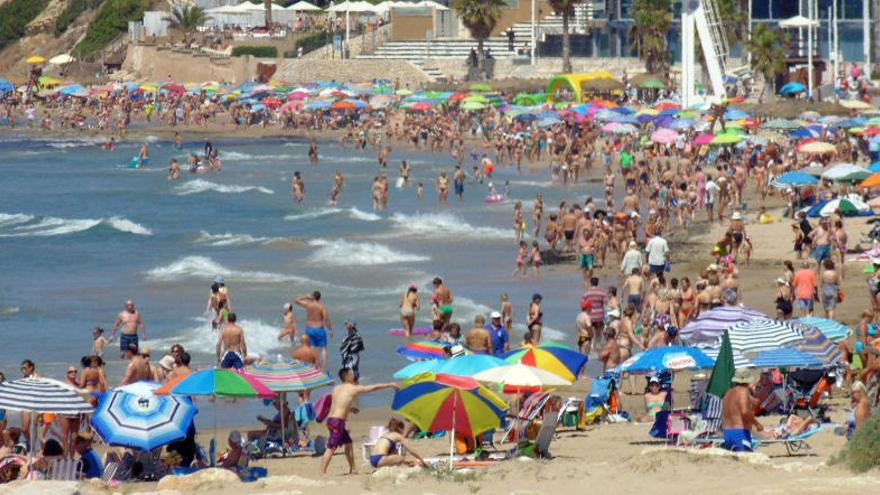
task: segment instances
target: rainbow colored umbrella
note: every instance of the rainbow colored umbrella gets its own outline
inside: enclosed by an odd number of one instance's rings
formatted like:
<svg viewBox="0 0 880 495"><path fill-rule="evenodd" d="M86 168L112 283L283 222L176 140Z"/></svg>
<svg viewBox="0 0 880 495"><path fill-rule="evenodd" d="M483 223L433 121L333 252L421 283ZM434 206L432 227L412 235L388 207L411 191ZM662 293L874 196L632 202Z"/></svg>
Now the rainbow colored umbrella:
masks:
<svg viewBox="0 0 880 495"><path fill-rule="evenodd" d="M316 389L327 386L331 386L335 383L327 374L311 364L290 360L272 362L262 361L246 368L249 376L257 380L271 390L275 392L296 392Z"/></svg>
<svg viewBox="0 0 880 495"><path fill-rule="evenodd" d="M441 359L445 359L444 352L444 348L449 345L447 342L426 340L405 345L397 348L396 352L401 355L411 360Z"/></svg>
<svg viewBox="0 0 880 495"><path fill-rule="evenodd" d="M587 356L559 344L543 344L538 346L529 346L514 350L502 356L507 362L513 364L520 363L548 371L569 381L573 382L587 361Z"/></svg>
<svg viewBox="0 0 880 495"><path fill-rule="evenodd" d="M498 427L507 410L507 405L502 399L470 377L425 372L401 383L399 390L395 392L391 409L410 420L423 431L430 432L449 431L472 437ZM450 468L454 450L454 435L450 435Z"/></svg>
<svg viewBox="0 0 880 495"><path fill-rule="evenodd" d="M169 382L155 391L154 395L178 395L195 396L199 395L208 396L243 397L272 398L276 394L257 379L246 373L224 369L210 368L196 371L180 379Z"/></svg>

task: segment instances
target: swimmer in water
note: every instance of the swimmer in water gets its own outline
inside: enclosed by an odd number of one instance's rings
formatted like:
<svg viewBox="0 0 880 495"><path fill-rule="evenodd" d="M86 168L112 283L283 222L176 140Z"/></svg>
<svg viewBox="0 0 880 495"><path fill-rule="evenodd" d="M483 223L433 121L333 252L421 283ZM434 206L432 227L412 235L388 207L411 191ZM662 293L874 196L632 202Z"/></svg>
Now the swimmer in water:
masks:
<svg viewBox="0 0 880 495"><path fill-rule="evenodd" d="M169 171L168 180L173 181L180 179L180 165L176 159L170 159Z"/></svg>
<svg viewBox="0 0 880 495"><path fill-rule="evenodd" d="M291 182L291 193L293 198L295 202L300 203L304 200L304 181L299 171L296 171Z"/></svg>
<svg viewBox="0 0 880 495"><path fill-rule="evenodd" d="M318 150L318 146L316 140L312 139L310 142L308 154L310 162L310 164L315 165L319 162Z"/></svg>

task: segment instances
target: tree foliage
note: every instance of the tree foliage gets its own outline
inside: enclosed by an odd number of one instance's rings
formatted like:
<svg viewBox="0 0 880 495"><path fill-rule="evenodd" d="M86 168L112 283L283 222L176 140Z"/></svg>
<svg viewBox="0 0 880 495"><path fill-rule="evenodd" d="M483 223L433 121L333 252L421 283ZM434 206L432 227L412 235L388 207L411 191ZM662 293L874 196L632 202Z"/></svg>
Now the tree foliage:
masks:
<svg viewBox="0 0 880 495"><path fill-rule="evenodd" d="M751 40L746 43L746 48L751 54L751 68L762 75L764 79L764 89L762 89L762 95L773 82L777 76L785 70L785 53L782 45L785 40L778 30L771 28L764 24L757 24L752 33Z"/></svg>
<svg viewBox="0 0 880 495"><path fill-rule="evenodd" d="M663 74L669 66L671 58L667 44L667 37L672 24L672 0L633 0L632 10L635 23L630 30L629 36L632 41L632 46L641 60L645 63L646 71L650 73Z"/></svg>
<svg viewBox="0 0 880 495"><path fill-rule="evenodd" d="M149 0L106 0L99 11L96 18L90 25L85 37L77 44L73 51L81 57L85 57L94 54L104 48L128 29L128 22L142 19L145 11L149 5Z"/></svg>
<svg viewBox="0 0 880 495"><path fill-rule="evenodd" d="M880 466L880 415L875 411L866 421L862 428L855 432L842 450L830 460L834 464L839 463L844 464L858 474Z"/></svg>
<svg viewBox="0 0 880 495"><path fill-rule="evenodd" d="M0 6L0 50L17 41L25 35L25 29L28 23L34 19L40 14L47 4L49 0L9 0Z"/></svg>
<svg viewBox="0 0 880 495"><path fill-rule="evenodd" d="M452 6L458 15L461 21L468 30L473 38L477 40L478 44L478 70L482 75L482 68L484 56L483 46L485 40L489 37L496 26L501 14L501 10L506 4L505 0L453 0Z"/></svg>
<svg viewBox="0 0 880 495"><path fill-rule="evenodd" d="M179 5L172 7L170 16L165 19L169 24L170 28L186 33L192 32L198 27L204 24L210 18L200 6Z"/></svg>
<svg viewBox="0 0 880 495"><path fill-rule="evenodd" d="M57 37L64 33L75 20L83 13L87 10L97 8L100 4L102 0L71 0L61 14L56 20L54 32L56 37Z"/></svg>
<svg viewBox="0 0 880 495"><path fill-rule="evenodd" d="M570 60L571 46L569 28L570 19L575 16L575 6L584 0L549 0L549 4L554 11L562 15L563 27L563 45L562 49L563 69L563 73L571 73L572 69Z"/></svg>

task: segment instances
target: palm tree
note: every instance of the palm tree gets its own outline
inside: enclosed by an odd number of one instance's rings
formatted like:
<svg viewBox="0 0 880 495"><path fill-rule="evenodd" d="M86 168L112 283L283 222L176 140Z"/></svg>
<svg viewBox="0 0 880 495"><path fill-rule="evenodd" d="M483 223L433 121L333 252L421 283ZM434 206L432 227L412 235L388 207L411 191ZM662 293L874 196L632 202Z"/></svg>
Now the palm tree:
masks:
<svg viewBox="0 0 880 495"><path fill-rule="evenodd" d="M484 43L494 29L501 15L501 9L508 3L504 0L453 0L453 7L464 25L469 31L472 37L478 41L477 69L479 74L483 75Z"/></svg>
<svg viewBox="0 0 880 495"><path fill-rule="evenodd" d="M265 12L265 26L268 30L272 25L272 0L263 0Z"/></svg>
<svg viewBox="0 0 880 495"><path fill-rule="evenodd" d="M564 73L572 73L570 57L571 48L569 30L569 21L571 17L575 15L575 5L582 2L584 0L549 0L549 4L554 11L562 15L563 29L563 44L562 48L563 70Z"/></svg>
<svg viewBox="0 0 880 495"><path fill-rule="evenodd" d="M784 71L785 67L784 59L785 55L783 44L785 40L779 31L769 28L764 22L756 25L752 32L751 40L745 44L752 56L751 63L752 69L762 74L764 81L764 86L759 96L759 102L763 97L764 93L773 83L776 77Z"/></svg>
<svg viewBox="0 0 880 495"><path fill-rule="evenodd" d="M188 35L198 27L202 25L210 18L200 6L177 5L171 9L171 16L164 19L169 23L169 27Z"/></svg>
<svg viewBox="0 0 880 495"><path fill-rule="evenodd" d="M628 34L632 42L632 47L645 64L646 72L660 74L665 73L670 61L670 56L667 44L667 38L672 22L672 0L633 0L631 12L635 23Z"/></svg>

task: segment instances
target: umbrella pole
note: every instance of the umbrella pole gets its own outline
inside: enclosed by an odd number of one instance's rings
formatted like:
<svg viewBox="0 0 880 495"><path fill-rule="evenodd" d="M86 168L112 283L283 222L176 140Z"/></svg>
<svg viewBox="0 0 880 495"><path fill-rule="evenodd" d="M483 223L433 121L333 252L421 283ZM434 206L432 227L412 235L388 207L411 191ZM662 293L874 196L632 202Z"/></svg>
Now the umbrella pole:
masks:
<svg viewBox="0 0 880 495"><path fill-rule="evenodd" d="M286 448L285 437L285 427L286 405L286 392L281 392L280 394L281 406L279 410L281 418L281 443L282 457L286 457L287 452Z"/></svg>
<svg viewBox="0 0 880 495"><path fill-rule="evenodd" d="M456 415L457 403L458 391L456 389L453 396L454 400L453 405L452 431L450 433L450 450L449 469L451 473L453 467L453 463L455 440L455 429Z"/></svg>

